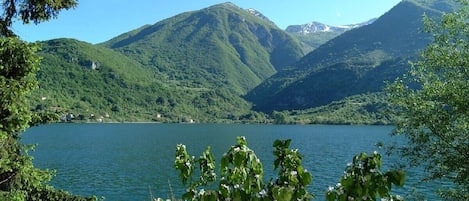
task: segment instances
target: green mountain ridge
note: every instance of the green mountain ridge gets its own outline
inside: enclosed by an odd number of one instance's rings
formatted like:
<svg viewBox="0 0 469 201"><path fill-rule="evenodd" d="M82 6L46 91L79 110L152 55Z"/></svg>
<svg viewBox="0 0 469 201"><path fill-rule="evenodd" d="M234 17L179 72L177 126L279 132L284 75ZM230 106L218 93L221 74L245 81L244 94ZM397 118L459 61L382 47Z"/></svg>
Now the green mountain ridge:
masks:
<svg viewBox="0 0 469 201"><path fill-rule="evenodd" d="M238 96L234 95L223 89L213 90L181 87L174 84L162 82L154 72L128 57L120 53L107 48L71 39L56 39L41 43L42 50L38 54L43 57L40 71L38 75L40 86L31 96L36 110L53 111L81 121L127 122L142 121L177 122L214 122L234 119L238 119L243 115L247 118L254 118L257 114L250 111L250 105Z"/></svg>
<svg viewBox="0 0 469 201"><path fill-rule="evenodd" d="M191 87L195 86L203 88L223 87L231 90L237 94L244 94L283 67L297 61L304 55L299 41L270 23L230 3L216 5L197 11L187 12L161 21L153 25L143 27L105 42L101 45L111 48L136 60L148 68L156 69L158 73L166 76L168 80L179 82L182 85Z"/></svg>
<svg viewBox="0 0 469 201"><path fill-rule="evenodd" d="M431 38L422 32L422 17L424 13L434 17L440 16L442 12L436 8L429 8L415 1L403 1L397 5L378 19L372 24L351 30L329 41L313 51L291 66L280 71L247 94L245 98L253 103L256 110L270 113L274 110L296 110L322 106L332 102L340 100L349 96L380 91L384 85L384 81L391 80L405 72L408 67L408 61L417 56L418 51L427 45ZM437 4L424 4L442 6L441 2ZM444 10L452 6L445 4Z"/></svg>

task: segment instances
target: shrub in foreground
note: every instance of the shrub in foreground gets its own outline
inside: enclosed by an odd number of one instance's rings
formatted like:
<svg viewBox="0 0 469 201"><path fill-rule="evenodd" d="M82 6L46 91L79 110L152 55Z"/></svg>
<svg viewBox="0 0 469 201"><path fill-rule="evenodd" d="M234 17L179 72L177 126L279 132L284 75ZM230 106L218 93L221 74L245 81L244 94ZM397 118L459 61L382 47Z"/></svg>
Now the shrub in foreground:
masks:
<svg viewBox="0 0 469 201"><path fill-rule="evenodd" d="M248 146L245 137L237 137L237 144L232 146L222 157L220 167L220 176L219 180L215 171L215 162L209 146L198 159L188 154L185 145L179 144L176 148L175 168L179 171L179 176L182 182L187 188L186 193L182 196L182 200L206 200L210 201L223 200L277 200L281 201L294 200L311 200L315 196L307 190L312 181L312 176L302 165L303 156L295 149L289 149L291 140L277 140L273 143L274 165L274 169L279 172L276 179L271 178L268 183L264 183L263 176L263 166L260 160ZM326 200L331 201L362 200L375 200L380 197L384 200L401 200L401 197L389 194L393 185L403 186L405 177L404 172L396 170L381 172L381 155L375 152L370 156L364 153L355 156L352 163L346 167L345 173L336 187L330 187L326 194Z"/></svg>

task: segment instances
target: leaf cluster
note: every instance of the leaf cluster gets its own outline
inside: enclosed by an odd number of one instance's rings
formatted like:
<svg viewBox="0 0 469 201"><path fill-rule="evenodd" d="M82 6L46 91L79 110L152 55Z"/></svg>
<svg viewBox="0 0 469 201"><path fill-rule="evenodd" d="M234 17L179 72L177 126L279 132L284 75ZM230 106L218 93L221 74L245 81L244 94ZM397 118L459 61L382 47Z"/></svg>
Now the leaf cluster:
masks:
<svg viewBox="0 0 469 201"><path fill-rule="evenodd" d="M405 173L400 170L392 170L385 172L381 172L381 155L375 152L370 157L365 153L358 154L353 158L353 162L346 167L344 174L335 187L330 187L326 193L326 199L329 201L363 200L364 201L374 201L380 198L383 200L403 200L402 197L395 195L391 195L391 191L392 185L403 186L405 179Z"/></svg>
<svg viewBox="0 0 469 201"><path fill-rule="evenodd" d="M182 198L186 200L278 200L284 201L291 200L311 200L315 196L307 191L312 181L312 176L302 165L303 156L295 149L290 149L291 140L277 140L273 143L274 167L278 172L278 177L264 185L263 178L263 171L262 164L253 151L247 147L247 143L245 137L237 137L237 144L231 147L221 160L221 178L218 183L218 189L203 189L217 181L215 170L215 163L209 147L198 160L188 154L185 145L177 145L176 150L175 168L180 172L180 177L184 185L189 186ZM344 174L337 185L329 188L325 195L328 201L364 200L373 201L379 198L383 200L403 200L401 196L391 194L391 186L404 186L405 173L400 170L381 171L382 161L380 153L375 152L369 156L365 153L358 154L353 158L353 162L346 167ZM197 165L199 165L200 173L199 179L193 180Z"/></svg>
<svg viewBox="0 0 469 201"><path fill-rule="evenodd" d="M41 22L50 20L51 18L55 18L61 10L66 9L74 8L77 4L77 0L66 0L54 1L34 0L33 1L27 0L5 0L2 4L2 13L0 17L0 36L8 37L15 36L15 35L11 29L12 23L15 19L15 18L19 18L23 23L27 24L31 22L31 21L37 24Z"/></svg>
<svg viewBox="0 0 469 201"><path fill-rule="evenodd" d="M289 149L290 140L278 140L274 143L275 167L280 169L276 180L271 179L270 184L264 184L263 177L263 165L252 150L248 147L245 137L237 137L237 144L231 147L224 155L221 160L220 169L221 178L218 183L218 189L210 190L203 189L209 184L216 181L215 164L209 147L198 160L188 154L184 145L178 145L176 148L175 168L180 171L180 178L185 186L189 180L188 188L182 199L191 200L309 200L314 196L307 191L307 187L311 182L311 174L304 169L301 164L302 158L298 151ZM200 176L198 180L192 180L197 163L200 168Z"/></svg>

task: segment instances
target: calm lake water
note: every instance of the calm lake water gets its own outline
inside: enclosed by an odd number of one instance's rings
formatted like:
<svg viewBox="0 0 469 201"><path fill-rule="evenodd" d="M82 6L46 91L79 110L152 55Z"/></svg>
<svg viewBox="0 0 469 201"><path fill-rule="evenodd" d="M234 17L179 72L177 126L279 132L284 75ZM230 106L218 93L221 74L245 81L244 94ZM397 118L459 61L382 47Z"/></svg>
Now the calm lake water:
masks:
<svg viewBox="0 0 469 201"><path fill-rule="evenodd" d="M171 197L170 184L176 195L180 195L184 190L173 167L176 144L185 144L190 154L198 157L207 146L211 146L214 156L219 159L236 141L236 136L246 136L249 148L253 149L264 165L266 179L274 177L273 165L272 144L275 139L292 139L291 148L297 148L304 156L303 164L313 175L313 182L310 189L316 196L316 200L324 200L324 194L328 186L334 186L342 175L347 163L351 161L353 156L363 151L370 153L376 150L381 153L386 152L375 147L376 142L390 143L399 139L389 137L392 127L386 126L367 126L291 125L227 125L205 124L55 124L30 128L23 136L23 142L27 144L39 144L32 154L35 158L34 162L37 167L58 170L51 184L57 188L66 190L75 194L104 196L107 201L149 201L151 193L157 197L167 198ZM407 188L397 190L398 194L405 195L409 193L410 185L416 181L419 171L409 171L407 175ZM397 157L383 156L384 170L396 161ZM433 200L438 200L430 195L433 187L425 187L419 190Z"/></svg>

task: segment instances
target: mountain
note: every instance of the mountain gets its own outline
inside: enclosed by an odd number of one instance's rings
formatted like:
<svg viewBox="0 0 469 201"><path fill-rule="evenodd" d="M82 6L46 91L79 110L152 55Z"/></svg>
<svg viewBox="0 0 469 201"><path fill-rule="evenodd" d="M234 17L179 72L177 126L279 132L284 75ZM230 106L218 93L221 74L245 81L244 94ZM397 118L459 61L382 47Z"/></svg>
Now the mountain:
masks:
<svg viewBox="0 0 469 201"><path fill-rule="evenodd" d="M301 25L291 25L286 28L286 31L290 33L303 34L319 33L324 32L337 32L342 33L351 29L356 28L363 26L368 25L372 23L377 19L376 18L360 23L356 24L337 26L333 26L314 21L310 23Z"/></svg>
<svg viewBox="0 0 469 201"><path fill-rule="evenodd" d="M43 58L38 76L41 87L30 96L35 110L57 112L67 118L85 121L107 121L111 122L140 121L181 122L266 122L266 115L251 109L265 112L290 110L295 122L318 123L334 123L330 121L346 123L361 122L381 123L387 120L374 121L373 118L380 118L374 113L383 110L379 93L384 81L393 79L407 70L407 61L416 56L416 52L428 43L430 37L420 32L422 12L435 17L441 14L440 8L448 9L453 7L441 0L408 0L402 2L371 24L347 31L304 56L305 47L295 36L280 29L255 10L242 9L230 3L220 4L196 11L188 12L122 34L104 43L95 45L72 39L58 39L41 42L40 54Z"/></svg>
<svg viewBox="0 0 469 201"><path fill-rule="evenodd" d="M310 23L301 25L291 25L286 28L286 31L295 36L301 41L305 44L309 46L310 48L309 52L317 48L321 45L332 39L349 30L363 26L368 25L374 22L376 18L364 22L356 24L337 26L333 26L314 21Z"/></svg>
<svg viewBox="0 0 469 201"><path fill-rule="evenodd" d="M38 76L40 87L31 97L36 109L42 111L54 111L67 116L71 116L84 121L140 121L189 122L193 120L200 122L239 121L262 121L266 118L261 114L251 111L251 105L239 96L248 91L283 67L298 61L304 55L299 41L263 18L261 14L253 14L253 10L242 9L229 2L212 6L201 10L183 13L151 25L146 25L118 36L102 44L94 45L72 39L59 39L41 42L42 49L39 53L43 58Z"/></svg>
<svg viewBox="0 0 469 201"><path fill-rule="evenodd" d="M258 17L266 21L271 24L276 26L274 22L272 21L267 17L260 12L252 8L250 8L246 10L253 15Z"/></svg>
<svg viewBox="0 0 469 201"><path fill-rule="evenodd" d="M41 87L30 96L36 110L56 112L67 117L83 121L128 122L141 121L178 122L215 122L247 119L250 122L263 116L250 111L251 106L241 98L222 88L212 90L208 89L186 88L169 83L162 82L158 74L125 55L111 49L72 39L56 39L48 41L41 42L41 50L38 54L42 57L41 68L37 76Z"/></svg>
<svg viewBox="0 0 469 201"><path fill-rule="evenodd" d="M436 0L431 3L424 1L410 0L401 2L370 25L350 30L331 40L313 51L294 64L280 71L265 81L244 97L253 103L256 110L267 112L275 110L291 110L304 109L321 106L337 101L349 96L365 93L380 91L387 80L392 80L397 76L402 75L408 68L408 61L417 56L417 52L427 45L431 38L422 32L422 15L425 13L430 16L436 17L441 15L442 11L446 11L452 6L446 1L440 1Z"/></svg>
<svg viewBox="0 0 469 201"><path fill-rule="evenodd" d="M297 61L304 55L301 44L298 40L264 19L260 15L238 7L230 2L216 5L197 11L183 13L159 22L153 25L148 25L121 35L100 45L115 50L137 61L146 67L155 71L167 82L172 82L184 87L205 89L224 88L236 94L244 94L284 67Z"/></svg>

